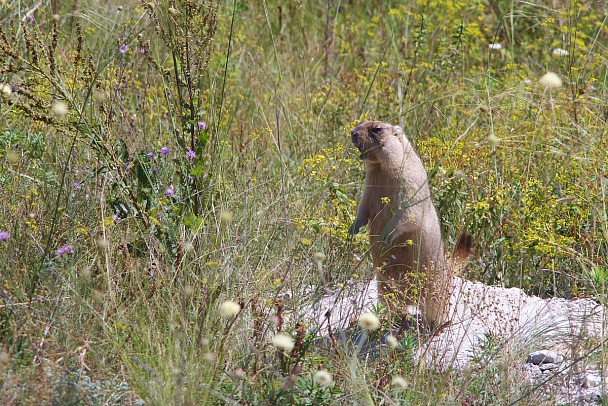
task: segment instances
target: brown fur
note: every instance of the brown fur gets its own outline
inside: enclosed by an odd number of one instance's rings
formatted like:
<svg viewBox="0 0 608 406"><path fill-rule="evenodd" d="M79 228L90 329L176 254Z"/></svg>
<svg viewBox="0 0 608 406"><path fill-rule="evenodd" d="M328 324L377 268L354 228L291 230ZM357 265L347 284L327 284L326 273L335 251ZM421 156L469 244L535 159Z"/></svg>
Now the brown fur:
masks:
<svg viewBox="0 0 608 406"><path fill-rule="evenodd" d="M420 309L427 323L433 326L439 326L447 321L451 281L451 271L457 266L447 262L438 216L430 195L427 172L422 162L400 127L380 122L366 122L351 130L352 142L361 151L366 167L366 183L355 221L348 232L357 234L362 226L368 224L371 255L375 267L379 268L377 276L381 298L389 310L404 313L408 305L412 305L417 295L420 299ZM460 238L458 256L453 256L454 260L461 261L460 257L468 256L466 244L470 239Z"/></svg>

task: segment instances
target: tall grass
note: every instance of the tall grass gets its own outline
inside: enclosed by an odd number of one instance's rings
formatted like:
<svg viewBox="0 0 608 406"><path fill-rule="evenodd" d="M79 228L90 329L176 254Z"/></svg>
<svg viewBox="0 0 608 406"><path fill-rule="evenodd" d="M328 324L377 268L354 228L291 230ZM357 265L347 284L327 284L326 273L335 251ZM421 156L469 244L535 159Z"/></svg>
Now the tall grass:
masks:
<svg viewBox="0 0 608 406"><path fill-rule="evenodd" d="M364 236L347 237L362 186L363 169L349 143L348 129L365 119L400 123L423 157L449 245L464 227L475 236L475 258L467 277L487 283L521 287L531 294L566 297L595 296L605 301L608 229L607 195L606 12L598 2L432 1L220 2L166 1L41 4L7 0L0 4L0 91L0 232L8 233L0 244L0 359L2 403L9 404L211 404L504 404L514 401L537 404L544 399L540 389L530 392L510 359L466 373L432 371L415 362L416 343L404 340L398 352L383 349L378 358L365 360L348 344L319 341L308 320L298 317L327 290L339 291L373 275ZM279 351L270 340L281 331L296 338L293 351ZM222 318L217 311L226 299L241 303L240 313ZM549 70L564 81L560 88L548 88L538 81ZM332 374L332 383L325 387L312 378L319 368ZM390 386L394 375L405 378L405 388ZM507 379L495 386L492 376L506 372ZM315 253L325 254L320 273L315 257Z"/></svg>

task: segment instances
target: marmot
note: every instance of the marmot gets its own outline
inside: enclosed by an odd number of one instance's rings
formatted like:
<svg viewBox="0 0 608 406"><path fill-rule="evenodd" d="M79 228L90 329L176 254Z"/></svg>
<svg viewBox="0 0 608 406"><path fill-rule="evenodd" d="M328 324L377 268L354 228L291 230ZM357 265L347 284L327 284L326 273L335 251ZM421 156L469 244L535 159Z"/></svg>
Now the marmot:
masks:
<svg viewBox="0 0 608 406"><path fill-rule="evenodd" d="M364 122L351 131L352 142L360 151L366 167L366 178L365 187L355 220L349 231L350 235L357 234L362 226L368 224L370 247L373 264L378 270L377 277L381 299L390 310L405 313L407 306L412 305L416 297L420 298L419 306L427 325L440 326L447 321L451 282L450 267L446 259L438 215L431 199L427 173L422 162L400 127L380 122Z"/></svg>

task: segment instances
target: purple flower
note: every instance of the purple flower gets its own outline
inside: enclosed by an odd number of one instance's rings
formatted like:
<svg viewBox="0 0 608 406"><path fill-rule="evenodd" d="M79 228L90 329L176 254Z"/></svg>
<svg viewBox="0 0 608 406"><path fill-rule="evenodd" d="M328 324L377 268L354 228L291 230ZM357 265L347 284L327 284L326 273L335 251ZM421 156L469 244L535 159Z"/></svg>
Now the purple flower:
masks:
<svg viewBox="0 0 608 406"><path fill-rule="evenodd" d="M76 182L75 181L72 185L74 189L80 189L81 187L80 183Z"/></svg>
<svg viewBox="0 0 608 406"><path fill-rule="evenodd" d="M151 169L151 173L154 174L156 174L158 172L158 168L156 167L152 167Z"/></svg>
<svg viewBox="0 0 608 406"><path fill-rule="evenodd" d="M161 154L166 156L167 155L171 152L170 151L168 147L165 146L161 148L160 153Z"/></svg>
<svg viewBox="0 0 608 406"><path fill-rule="evenodd" d="M28 13L26 16L27 20L30 22L34 21L34 17L32 13Z"/></svg>
<svg viewBox="0 0 608 406"><path fill-rule="evenodd" d="M201 130L206 130L207 126L206 122L202 121L198 122L198 128Z"/></svg>
<svg viewBox="0 0 608 406"><path fill-rule="evenodd" d="M193 150L189 149L186 155L187 155L187 158L192 159L196 157L196 153Z"/></svg>
<svg viewBox="0 0 608 406"><path fill-rule="evenodd" d="M128 49L128 46L125 44L123 44L119 49L120 54L123 54L124 55Z"/></svg>
<svg viewBox="0 0 608 406"><path fill-rule="evenodd" d="M155 158L155 154L153 152L149 152L146 154L148 158L153 159Z"/></svg>
<svg viewBox="0 0 608 406"><path fill-rule="evenodd" d="M141 48L139 51L140 54L145 54L146 52L145 48Z"/></svg>
<svg viewBox="0 0 608 406"><path fill-rule="evenodd" d="M57 256L61 256L65 254L72 254L75 252L73 246L71 245L67 245L56 250L56 254Z"/></svg>
<svg viewBox="0 0 608 406"><path fill-rule="evenodd" d="M174 196L174 190L170 187L166 189L165 194L166 196L170 198Z"/></svg>
<svg viewBox="0 0 608 406"><path fill-rule="evenodd" d="M124 162L124 164L123 164L126 170L127 169L128 169L130 165L130 162Z"/></svg>
<svg viewBox="0 0 608 406"><path fill-rule="evenodd" d="M4 231L0 232L0 241L4 241L10 238L10 234L8 232Z"/></svg>
<svg viewBox="0 0 608 406"><path fill-rule="evenodd" d="M114 222L117 223L120 221L120 217L118 215L114 214L112 217Z"/></svg>

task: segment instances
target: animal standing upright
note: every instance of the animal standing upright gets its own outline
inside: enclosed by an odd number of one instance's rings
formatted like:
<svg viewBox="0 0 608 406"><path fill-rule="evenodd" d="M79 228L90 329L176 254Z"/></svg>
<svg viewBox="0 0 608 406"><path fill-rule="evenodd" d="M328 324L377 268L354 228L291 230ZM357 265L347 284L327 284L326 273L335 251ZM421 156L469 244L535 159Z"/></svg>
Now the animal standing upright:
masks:
<svg viewBox="0 0 608 406"><path fill-rule="evenodd" d="M349 234L357 234L362 226L368 225L371 256L374 265L378 270L377 277L381 299L390 311L405 314L408 305L418 305L428 325L439 326L447 321L449 311L448 304L450 295L451 277L442 237L439 219L430 194L426 169L401 128L387 123L373 121L360 124L351 131L352 142L358 148L365 163L366 173L365 187L354 223L349 230ZM420 303L415 303L417 297Z"/></svg>

